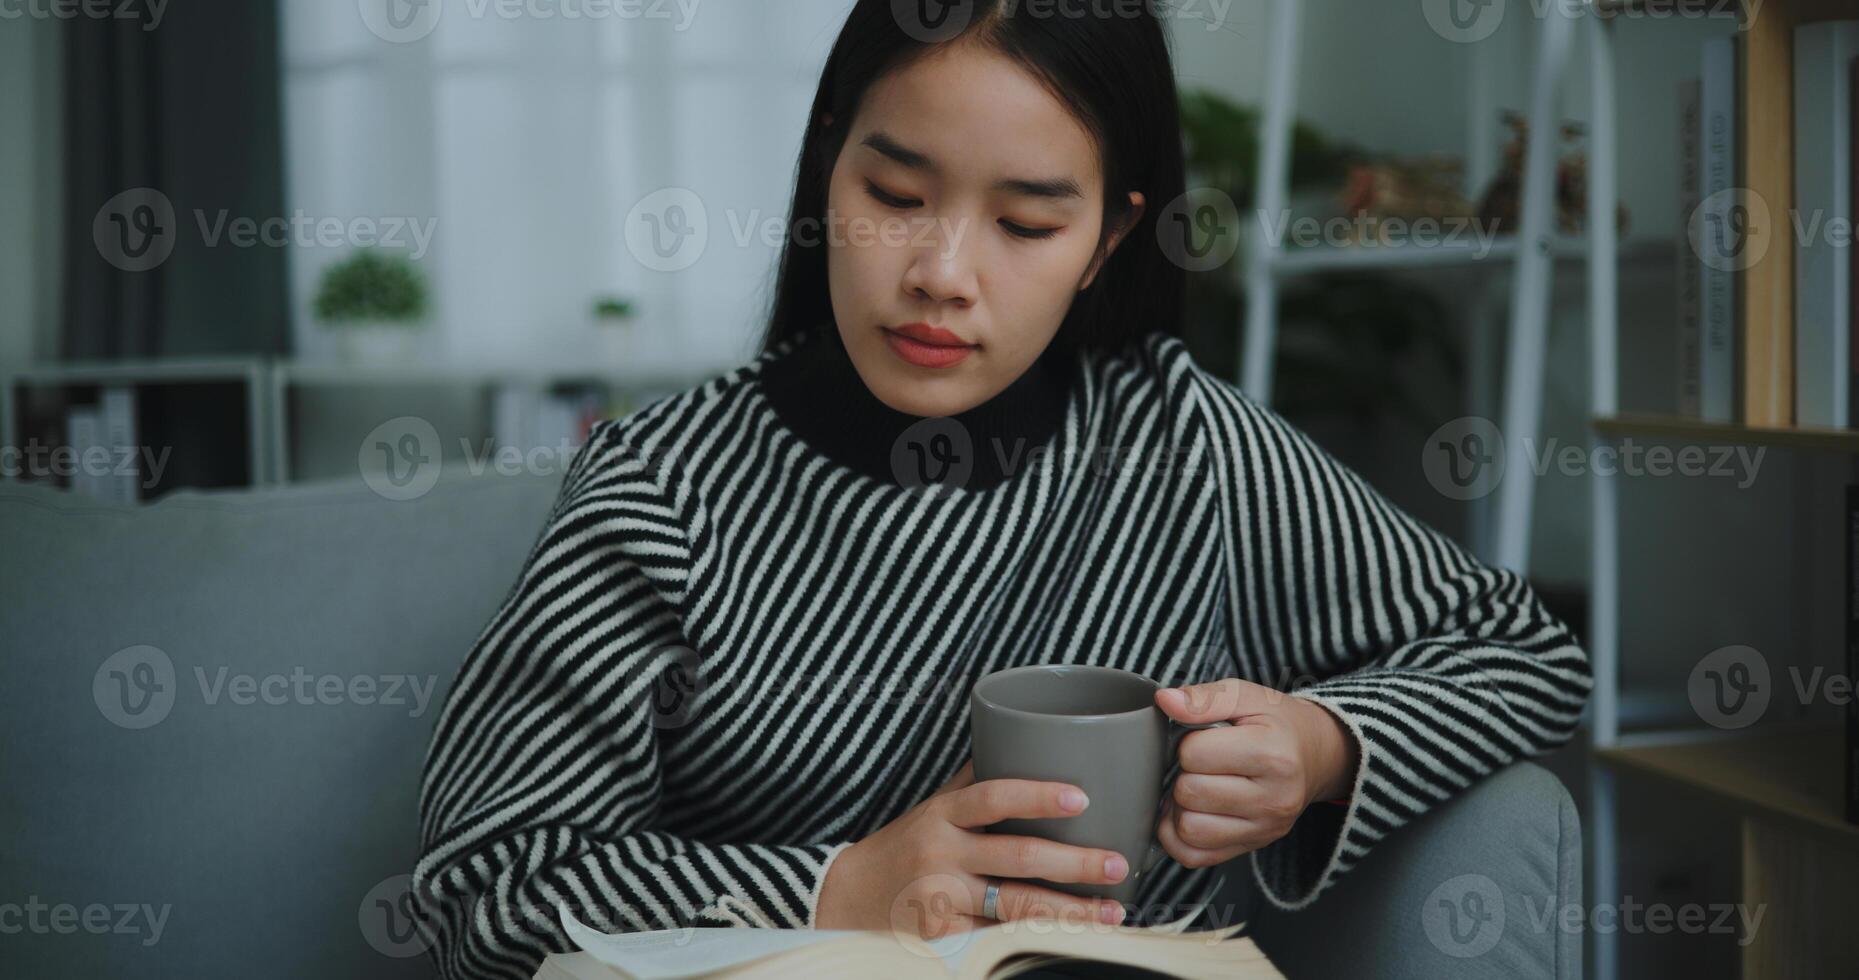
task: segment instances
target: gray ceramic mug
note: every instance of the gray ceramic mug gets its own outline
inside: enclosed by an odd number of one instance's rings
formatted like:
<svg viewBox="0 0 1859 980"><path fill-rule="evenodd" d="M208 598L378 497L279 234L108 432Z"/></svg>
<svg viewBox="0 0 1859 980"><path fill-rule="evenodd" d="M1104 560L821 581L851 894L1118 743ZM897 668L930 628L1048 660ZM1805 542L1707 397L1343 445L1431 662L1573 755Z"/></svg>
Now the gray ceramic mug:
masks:
<svg viewBox="0 0 1859 980"><path fill-rule="evenodd" d="M1160 684L1141 675L1116 668L1082 665L1033 665L997 671L981 678L970 692L974 779L1014 778L1057 781L1079 786L1090 800L1085 812L1069 817L1003 820L985 829L989 832L1033 836L1073 845L1115 850L1124 856L1132 872L1118 883L1027 881L1073 895L1111 898L1130 905L1163 852L1155 840L1161 805L1171 792L1178 769L1178 742L1188 731L1230 725L1225 721L1189 725L1173 721L1153 703Z"/></svg>

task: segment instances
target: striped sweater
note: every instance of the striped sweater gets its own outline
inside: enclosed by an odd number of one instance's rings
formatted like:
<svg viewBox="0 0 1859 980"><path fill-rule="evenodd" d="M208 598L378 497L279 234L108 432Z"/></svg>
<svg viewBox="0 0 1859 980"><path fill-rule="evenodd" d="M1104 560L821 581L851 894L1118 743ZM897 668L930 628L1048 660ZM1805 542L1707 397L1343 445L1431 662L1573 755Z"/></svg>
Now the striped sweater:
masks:
<svg viewBox="0 0 1859 980"><path fill-rule="evenodd" d="M763 384L765 368L795 349L791 340L712 381L594 430L574 461L518 580L467 656L436 726L421 789L422 856L412 878L445 977L531 976L544 953L570 948L555 922L557 906L616 932L711 924L812 928L819 888L835 856L927 797L970 757L966 691L983 673L1040 662L1113 665L1174 685L1237 676L1306 697L1336 712L1357 741L1361 758L1347 806L1311 806L1287 836L1244 858L1266 899L1285 910L1307 906L1387 835L1509 761L1555 748L1571 736L1591 683L1585 651L1516 574L1488 567L1398 509L1285 421L1196 365L1180 340L1154 333L1117 351L1070 354L1071 388L1050 444L995 487L928 491L873 478L830 459L782 423ZM1206 900L1220 868L1188 869L1164 857L1136 903L1143 921L1166 921Z"/></svg>

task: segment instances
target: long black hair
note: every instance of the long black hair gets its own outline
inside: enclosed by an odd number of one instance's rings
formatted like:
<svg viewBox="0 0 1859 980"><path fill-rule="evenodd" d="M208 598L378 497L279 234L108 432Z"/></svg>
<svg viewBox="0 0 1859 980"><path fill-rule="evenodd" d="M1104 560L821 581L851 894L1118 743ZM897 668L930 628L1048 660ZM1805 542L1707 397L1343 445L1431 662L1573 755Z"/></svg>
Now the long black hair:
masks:
<svg viewBox="0 0 1859 980"><path fill-rule="evenodd" d="M921 0L857 0L825 64L800 151L792 209L762 349L766 351L806 329L833 321L828 285L826 244L819 235L795 236L795 228L824 228L830 177L865 92L877 79L942 45L964 39L986 43L1026 68L1068 106L1096 142L1104 175L1104 223L1098 246L1101 252L1108 232L1129 219L1131 190L1143 193L1144 212L1086 289L1076 297L1053 343L1072 349L1114 348L1151 331L1180 336L1186 271L1161 249L1155 231L1159 213L1186 192L1181 130L1173 68L1165 32L1148 1L1132 5L1066 0L1029 6L1012 0L951 0L934 26L911 15L924 9Z"/></svg>

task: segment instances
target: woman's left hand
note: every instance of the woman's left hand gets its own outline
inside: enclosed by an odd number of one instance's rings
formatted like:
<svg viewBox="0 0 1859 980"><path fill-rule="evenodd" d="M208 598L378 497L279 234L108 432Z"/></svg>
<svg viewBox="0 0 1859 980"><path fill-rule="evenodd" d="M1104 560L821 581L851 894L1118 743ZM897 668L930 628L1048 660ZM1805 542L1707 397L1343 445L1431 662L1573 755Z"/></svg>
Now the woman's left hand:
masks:
<svg viewBox="0 0 1859 980"><path fill-rule="evenodd" d="M1157 838L1167 853L1186 868L1212 866L1265 846L1286 835L1309 804L1349 794L1360 754L1355 739L1337 717L1321 705L1251 682L1231 677L1217 682L1158 690L1155 704L1173 719L1187 724L1229 720L1232 726L1190 732L1181 739L1178 750L1181 769L1170 798L1166 799Z"/></svg>

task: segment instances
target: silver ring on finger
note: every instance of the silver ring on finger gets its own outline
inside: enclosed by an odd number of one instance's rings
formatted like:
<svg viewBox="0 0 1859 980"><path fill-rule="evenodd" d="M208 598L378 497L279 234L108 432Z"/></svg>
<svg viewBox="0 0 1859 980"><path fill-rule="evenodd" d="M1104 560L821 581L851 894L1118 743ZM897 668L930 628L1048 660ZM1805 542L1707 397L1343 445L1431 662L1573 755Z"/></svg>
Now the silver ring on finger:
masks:
<svg viewBox="0 0 1859 980"><path fill-rule="evenodd" d="M1001 881L990 879L985 890L981 916L988 919L998 919L998 899Z"/></svg>

